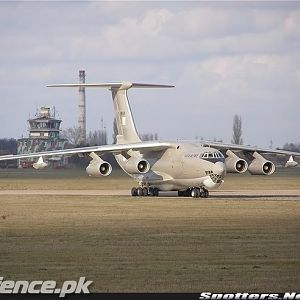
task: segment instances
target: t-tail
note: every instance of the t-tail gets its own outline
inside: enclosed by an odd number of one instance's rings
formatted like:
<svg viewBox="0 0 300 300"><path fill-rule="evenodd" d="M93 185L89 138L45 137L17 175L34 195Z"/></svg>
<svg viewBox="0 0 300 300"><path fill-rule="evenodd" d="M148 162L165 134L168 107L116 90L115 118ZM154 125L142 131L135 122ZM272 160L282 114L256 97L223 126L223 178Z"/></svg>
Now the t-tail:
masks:
<svg viewBox="0 0 300 300"><path fill-rule="evenodd" d="M138 135L127 96L127 90L131 88L170 88L175 86L170 85L152 84L135 83L127 82L121 83L107 83L85 84L87 83L79 84L59 84L49 85L46 87L86 87L107 88L112 91L112 96L116 122L117 128L117 144L133 143L141 141Z"/></svg>

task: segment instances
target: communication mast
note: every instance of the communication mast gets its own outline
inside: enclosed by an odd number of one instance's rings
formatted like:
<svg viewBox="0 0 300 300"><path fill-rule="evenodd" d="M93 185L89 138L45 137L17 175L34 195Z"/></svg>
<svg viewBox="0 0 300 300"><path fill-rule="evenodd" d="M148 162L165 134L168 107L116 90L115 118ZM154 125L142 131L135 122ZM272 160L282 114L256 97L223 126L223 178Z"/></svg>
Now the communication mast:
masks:
<svg viewBox="0 0 300 300"><path fill-rule="evenodd" d="M78 125L80 134L79 135L79 144L86 144L86 105L85 88L83 87L79 87L79 114ZM83 70L79 70L79 83L85 83L85 71Z"/></svg>

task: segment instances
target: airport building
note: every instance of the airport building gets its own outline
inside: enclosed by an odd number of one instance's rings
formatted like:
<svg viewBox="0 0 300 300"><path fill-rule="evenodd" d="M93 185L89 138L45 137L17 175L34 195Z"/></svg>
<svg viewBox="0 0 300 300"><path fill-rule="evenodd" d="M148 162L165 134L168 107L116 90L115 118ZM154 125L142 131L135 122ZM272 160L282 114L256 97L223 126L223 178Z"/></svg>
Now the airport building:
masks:
<svg viewBox="0 0 300 300"><path fill-rule="evenodd" d="M29 138L22 138L17 141L17 153L22 154L55 150L70 148L70 145L67 139L60 138L60 127L62 120L55 118L55 110L51 111L50 107L41 107L36 114L35 118L31 118L28 120L29 128ZM47 159L49 166L53 168L65 168L68 164L68 159L65 157L59 156L61 157L54 157ZM18 167L23 168L31 168L34 161L33 159L25 159L23 160L19 160Z"/></svg>

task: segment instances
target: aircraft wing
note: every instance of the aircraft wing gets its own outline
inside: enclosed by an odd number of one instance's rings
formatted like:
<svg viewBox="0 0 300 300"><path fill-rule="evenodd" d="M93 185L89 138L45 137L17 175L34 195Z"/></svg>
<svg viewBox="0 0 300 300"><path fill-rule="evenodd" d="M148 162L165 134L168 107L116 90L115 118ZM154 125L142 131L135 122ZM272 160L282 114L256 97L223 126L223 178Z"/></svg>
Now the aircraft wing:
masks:
<svg viewBox="0 0 300 300"><path fill-rule="evenodd" d="M220 150L231 150L235 152L258 152L264 154L270 154L282 156L282 155L287 156L292 156L299 157L300 159L300 152L295 152L283 150L279 150L267 149L256 147L240 145L230 144L226 144L218 142L215 142L206 141L202 142L204 146L210 146L216 148Z"/></svg>
<svg viewBox="0 0 300 300"><path fill-rule="evenodd" d="M171 143L157 142L138 142L140 143L122 144L118 144L98 146L75 148L59 150L40 152L25 154L12 155L8 155L0 156L0 161L5 160L10 160L27 158L38 157L55 156L64 155L81 154L94 152L100 154L100 155L108 152L113 153L120 153L124 151L132 150L139 151L143 153L153 151L161 151L171 147Z"/></svg>
<svg viewBox="0 0 300 300"><path fill-rule="evenodd" d="M203 146L210 146L215 148L227 155L230 156L229 151L236 153L240 157L248 158L250 160L258 154L262 154L266 158L276 161L277 164L282 165L286 167L293 167L298 165L298 161L300 160L300 152L295 152L283 150L277 150L267 149L256 147L239 145L229 144L225 144L217 142L203 142ZM295 157L296 161L293 161ZM287 161L287 156L289 158Z"/></svg>

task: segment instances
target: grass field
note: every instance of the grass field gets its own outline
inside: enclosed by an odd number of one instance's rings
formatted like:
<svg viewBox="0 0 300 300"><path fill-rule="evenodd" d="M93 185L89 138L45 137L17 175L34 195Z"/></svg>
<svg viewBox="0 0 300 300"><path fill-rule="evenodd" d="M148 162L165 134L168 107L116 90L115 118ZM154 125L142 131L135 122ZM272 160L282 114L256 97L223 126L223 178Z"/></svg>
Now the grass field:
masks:
<svg viewBox="0 0 300 300"><path fill-rule="evenodd" d="M0 190L21 189L62 189L81 190L88 189L92 190L105 189L131 189L132 186L136 186L138 184L120 170L114 170L111 176L97 178L88 176L84 169L64 170L56 170L46 169L37 171L33 169L0 169ZM278 189L300 189L300 167L288 169L282 168L278 168L274 174L270 176L253 176L248 173L242 174L228 174L225 178L225 182L220 188L220 190L243 189L265 189L269 190Z"/></svg>
<svg viewBox="0 0 300 300"><path fill-rule="evenodd" d="M52 279L60 282L64 280L75 280L82 276L94 281L90 291L97 292L147 292L258 291L298 291L300 284L300 201L274 198L265 201L252 199L215 199L141 198L102 196L74 196L0 195L0 274L7 279L45 280ZM89 179L80 171L74 172L64 171L56 174L52 172L36 173L28 172L26 179L23 172L9 170L5 173L2 169L0 176L0 189L42 189L45 184L47 189L75 189L128 188L134 185L132 181L124 177ZM283 172L262 181L252 176L229 176L224 189L240 188L279 189L299 189L299 169L295 171Z"/></svg>

